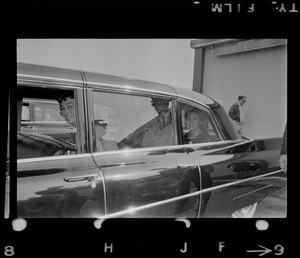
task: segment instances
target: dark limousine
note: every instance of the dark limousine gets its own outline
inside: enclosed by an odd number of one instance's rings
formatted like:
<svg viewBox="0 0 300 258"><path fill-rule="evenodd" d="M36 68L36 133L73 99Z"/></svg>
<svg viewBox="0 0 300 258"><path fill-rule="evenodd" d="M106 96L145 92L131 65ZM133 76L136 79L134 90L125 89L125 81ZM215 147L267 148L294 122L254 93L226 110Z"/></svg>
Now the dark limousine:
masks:
<svg viewBox="0 0 300 258"><path fill-rule="evenodd" d="M29 218L105 218L113 217L150 218L180 217L193 218L207 217L246 218L258 216L256 212L261 202L276 192L286 188L286 178L278 164L281 138L259 139L252 140L239 138L233 128L226 111L219 103L204 95L188 90L129 78L26 64L17 64L17 86L18 98L10 100L17 103L18 118L17 147L17 185L16 204L18 217ZM75 127L73 142L59 135L48 135L38 132L27 132L22 129L22 107L27 99L46 100L50 103L56 103L62 117ZM197 123L201 125L201 137L193 135ZM8 165L7 178L8 183L10 170Z"/></svg>

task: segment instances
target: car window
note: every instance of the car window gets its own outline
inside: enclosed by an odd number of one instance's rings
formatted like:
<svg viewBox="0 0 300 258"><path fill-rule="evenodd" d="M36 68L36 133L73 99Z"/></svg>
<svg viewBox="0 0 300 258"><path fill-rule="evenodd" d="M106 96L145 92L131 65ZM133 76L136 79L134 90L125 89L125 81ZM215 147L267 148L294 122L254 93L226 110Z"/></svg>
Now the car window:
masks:
<svg viewBox="0 0 300 258"><path fill-rule="evenodd" d="M94 151L104 151L124 149L152 147L160 146L175 145L175 140L174 125L172 121L172 104L171 99L165 98L157 98L141 96L101 92L93 91L94 125L93 131L94 135ZM160 114L163 116L161 120L164 120L164 124L160 127ZM157 110L157 104L162 106Z"/></svg>
<svg viewBox="0 0 300 258"><path fill-rule="evenodd" d="M30 121L31 119L29 105L29 103L23 103L22 107L22 111L21 120L24 121Z"/></svg>
<svg viewBox="0 0 300 258"><path fill-rule="evenodd" d="M65 121L63 117L60 115L60 111L58 102L48 102L44 101L46 102L35 102L34 104L34 108L35 120L38 121Z"/></svg>
<svg viewBox="0 0 300 258"><path fill-rule="evenodd" d="M214 142L219 141L215 127L212 121L213 121L208 109L204 108L191 104L180 101L179 104L179 111L181 115L181 119L182 137L183 137L182 142L185 144L192 144L199 143Z"/></svg>
<svg viewBox="0 0 300 258"><path fill-rule="evenodd" d="M21 114L21 122L20 129L17 133L17 158L19 159L45 157L72 154L77 153L77 144L80 144L77 140L77 126L72 122L76 121L76 108L74 98L73 99L73 104L74 118L72 119L69 111L61 111L60 105L58 101L59 96L62 94L62 91L57 89L32 89L29 87L22 87L20 91L24 96L21 103L22 107L20 110ZM74 95L74 90L64 91L64 94ZM68 113L67 115L63 115L63 113ZM47 99L43 98L47 95Z"/></svg>
<svg viewBox="0 0 300 258"><path fill-rule="evenodd" d="M60 111L58 102L56 100L52 101L48 100L34 99L28 100L30 99L24 99L22 106L22 121L32 121L30 122L39 121L60 121L65 122L64 118L60 115ZM31 111L33 115L31 118Z"/></svg>

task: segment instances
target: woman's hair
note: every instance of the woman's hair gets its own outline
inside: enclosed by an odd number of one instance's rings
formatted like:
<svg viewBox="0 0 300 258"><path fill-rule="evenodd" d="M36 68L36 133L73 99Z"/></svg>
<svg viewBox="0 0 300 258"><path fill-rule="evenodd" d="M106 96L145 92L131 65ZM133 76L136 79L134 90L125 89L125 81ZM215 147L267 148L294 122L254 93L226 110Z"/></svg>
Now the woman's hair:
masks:
<svg viewBox="0 0 300 258"><path fill-rule="evenodd" d="M57 100L60 104L64 99L65 101L67 97L72 98L74 99L74 92L70 90L63 90L59 92L59 96L58 96Z"/></svg>

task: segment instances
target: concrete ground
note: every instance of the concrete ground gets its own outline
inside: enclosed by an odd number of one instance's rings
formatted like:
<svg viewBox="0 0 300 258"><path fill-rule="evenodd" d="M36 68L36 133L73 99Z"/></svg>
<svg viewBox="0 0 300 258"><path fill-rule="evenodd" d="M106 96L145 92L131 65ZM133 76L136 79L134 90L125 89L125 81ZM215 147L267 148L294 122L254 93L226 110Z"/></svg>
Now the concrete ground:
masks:
<svg viewBox="0 0 300 258"><path fill-rule="evenodd" d="M258 217L281 218L285 218L287 214L287 189L286 187L274 193L264 200L258 204L254 217Z"/></svg>

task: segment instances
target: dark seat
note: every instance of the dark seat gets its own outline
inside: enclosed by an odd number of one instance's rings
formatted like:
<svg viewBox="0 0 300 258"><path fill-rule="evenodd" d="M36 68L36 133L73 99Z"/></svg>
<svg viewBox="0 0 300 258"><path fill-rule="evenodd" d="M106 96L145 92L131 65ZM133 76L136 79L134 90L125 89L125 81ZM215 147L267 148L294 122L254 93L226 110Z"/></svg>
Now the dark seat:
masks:
<svg viewBox="0 0 300 258"><path fill-rule="evenodd" d="M71 144L67 142L62 141L46 135L34 133L25 133L17 132L17 159L33 158L38 157L45 157L50 156L63 155L70 151L76 151L75 147Z"/></svg>

